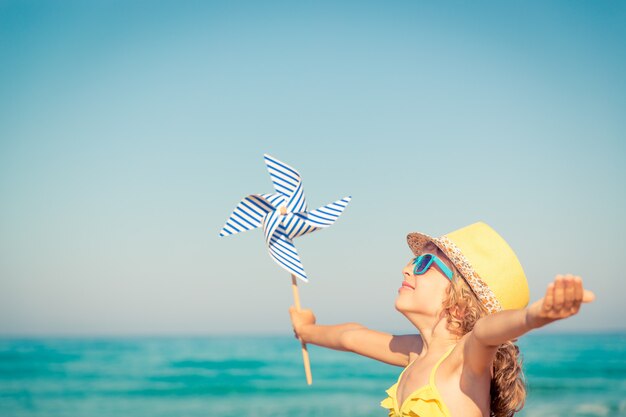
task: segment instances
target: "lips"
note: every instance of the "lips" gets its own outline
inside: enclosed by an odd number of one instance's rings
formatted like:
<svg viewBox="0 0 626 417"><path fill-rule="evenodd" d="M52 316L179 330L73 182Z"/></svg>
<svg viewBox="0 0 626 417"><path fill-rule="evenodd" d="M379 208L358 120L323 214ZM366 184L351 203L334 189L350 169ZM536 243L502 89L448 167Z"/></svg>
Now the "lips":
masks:
<svg viewBox="0 0 626 417"><path fill-rule="evenodd" d="M413 286L409 283L407 281L403 281L401 288L405 288L405 287L413 290L415 289L414 286Z"/></svg>

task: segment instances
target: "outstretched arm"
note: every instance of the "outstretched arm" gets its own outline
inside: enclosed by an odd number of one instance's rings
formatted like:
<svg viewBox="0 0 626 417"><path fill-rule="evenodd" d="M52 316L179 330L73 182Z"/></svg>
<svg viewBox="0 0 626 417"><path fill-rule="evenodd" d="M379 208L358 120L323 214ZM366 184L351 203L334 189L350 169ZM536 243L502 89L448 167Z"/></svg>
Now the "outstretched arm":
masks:
<svg viewBox="0 0 626 417"><path fill-rule="evenodd" d="M592 291L584 290L581 277L570 275L557 275L554 281L548 285L545 296L524 309L501 311L482 318L477 322L472 331L468 335L464 349L465 363L474 374L481 374L490 371L492 361L499 346L503 343L518 338L531 330L544 326L557 320L568 318L578 313L581 303L590 303L596 298Z"/></svg>
<svg viewBox="0 0 626 417"><path fill-rule="evenodd" d="M398 366L406 366L409 361L409 353L421 350L422 341L420 335L394 335L369 329L357 323L347 323L335 325L318 325L311 310L304 310L298 311L293 307L289 308L295 335L305 342L332 349L352 352L386 363Z"/></svg>

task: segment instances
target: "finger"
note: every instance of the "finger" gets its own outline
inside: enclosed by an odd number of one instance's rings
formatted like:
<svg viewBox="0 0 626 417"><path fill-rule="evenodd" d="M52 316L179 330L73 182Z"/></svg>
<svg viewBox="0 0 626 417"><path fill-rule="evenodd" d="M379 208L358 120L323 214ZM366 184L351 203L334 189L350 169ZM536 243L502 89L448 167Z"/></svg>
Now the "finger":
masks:
<svg viewBox="0 0 626 417"><path fill-rule="evenodd" d="M552 282L548 285L544 299L543 305L543 309L544 311L548 311L552 309L554 304L554 290L555 284Z"/></svg>
<svg viewBox="0 0 626 417"><path fill-rule="evenodd" d="M594 293L591 291L583 289L583 297L582 302L585 303L589 303L594 301L596 297Z"/></svg>
<svg viewBox="0 0 626 417"><path fill-rule="evenodd" d="M564 301L564 285L563 276L558 275L555 281L554 298L554 309L558 311L562 309Z"/></svg>
<svg viewBox="0 0 626 417"><path fill-rule="evenodd" d="M575 276L577 277L574 277L574 301L572 309L573 309L577 310L573 312L577 312L582 302L583 296L583 291L582 280L579 276Z"/></svg>
<svg viewBox="0 0 626 417"><path fill-rule="evenodd" d="M572 275L567 274L564 278L563 282L564 286L564 301L563 308L568 311L571 310L574 305L575 291L575 283Z"/></svg>

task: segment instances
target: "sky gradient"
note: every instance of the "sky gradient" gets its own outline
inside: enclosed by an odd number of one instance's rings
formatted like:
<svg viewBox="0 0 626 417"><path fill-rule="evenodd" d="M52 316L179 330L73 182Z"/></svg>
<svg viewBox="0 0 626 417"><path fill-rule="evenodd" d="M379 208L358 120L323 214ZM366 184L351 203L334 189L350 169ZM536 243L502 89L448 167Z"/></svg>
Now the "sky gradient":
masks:
<svg viewBox="0 0 626 417"><path fill-rule="evenodd" d="M577 273L598 298L574 318L551 325L552 331L625 330L623 297L626 214L626 7L623 2L294 2L110 1L0 1L0 335L291 333L287 309L292 302L289 276L269 259L259 230L221 239L217 234L232 210L244 195L273 191L262 160L265 152L299 169L311 209L351 194L353 200L335 226L295 241L311 282L300 287L303 306L312 308L321 324L355 321L380 330L406 332L412 328L393 306L403 267L411 255L404 237L413 230L438 236L479 220L492 225L514 248L528 276L532 301L539 299L556 273Z"/></svg>

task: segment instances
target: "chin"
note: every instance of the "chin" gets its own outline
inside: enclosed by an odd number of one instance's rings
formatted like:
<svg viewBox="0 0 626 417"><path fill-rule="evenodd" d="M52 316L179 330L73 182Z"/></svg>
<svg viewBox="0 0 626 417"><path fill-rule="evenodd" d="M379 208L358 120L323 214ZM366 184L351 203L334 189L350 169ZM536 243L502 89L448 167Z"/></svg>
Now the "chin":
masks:
<svg viewBox="0 0 626 417"><path fill-rule="evenodd" d="M396 298L395 303L395 309L400 312L404 313L411 308L408 304L407 300L404 300L400 295Z"/></svg>
<svg viewBox="0 0 626 417"><path fill-rule="evenodd" d="M424 305L423 301L417 300L411 297L403 297L400 293L395 301L395 309L399 312L406 316L408 314L428 314L428 312L423 310Z"/></svg>

